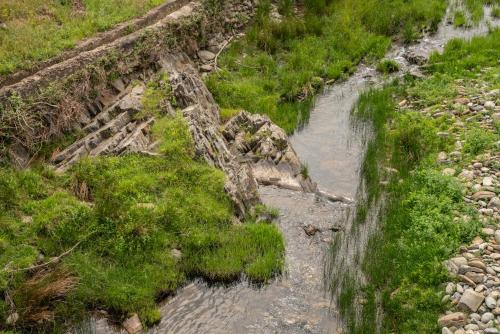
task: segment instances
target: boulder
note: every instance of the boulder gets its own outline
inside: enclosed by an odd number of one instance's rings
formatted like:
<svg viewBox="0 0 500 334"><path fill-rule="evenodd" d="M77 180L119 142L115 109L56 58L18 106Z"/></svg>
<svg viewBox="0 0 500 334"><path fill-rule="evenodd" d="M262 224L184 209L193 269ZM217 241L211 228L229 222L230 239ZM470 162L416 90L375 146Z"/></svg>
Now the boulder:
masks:
<svg viewBox="0 0 500 334"><path fill-rule="evenodd" d="M133 314L132 316L124 321L122 325L125 330L126 330L128 334L136 334L141 333L143 328L140 320L137 314Z"/></svg>
<svg viewBox="0 0 500 334"><path fill-rule="evenodd" d="M446 327L461 327L465 325L467 320L467 316L464 313L460 312L454 312L456 313L451 313L443 316L438 319L438 324L441 328Z"/></svg>
<svg viewBox="0 0 500 334"><path fill-rule="evenodd" d="M459 301L459 306L464 309L470 311L475 312L477 311L484 300L484 296L480 293L478 293L471 289L467 289L464 293Z"/></svg>

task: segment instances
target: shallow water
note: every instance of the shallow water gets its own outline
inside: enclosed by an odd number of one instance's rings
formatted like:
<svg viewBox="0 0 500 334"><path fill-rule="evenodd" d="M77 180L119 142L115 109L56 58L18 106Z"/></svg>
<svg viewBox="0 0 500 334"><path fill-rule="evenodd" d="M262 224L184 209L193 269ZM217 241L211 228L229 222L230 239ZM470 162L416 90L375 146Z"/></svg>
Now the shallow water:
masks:
<svg viewBox="0 0 500 334"><path fill-rule="evenodd" d="M265 286L258 287L242 282L229 286L207 286L203 281L196 281L179 290L176 296L165 302L161 308L162 319L159 325L149 330L149 333L341 333L342 322L331 300L337 295L328 291L330 280L335 279L339 272L351 272L359 279L363 279L357 259L363 254L369 237L376 229L376 218L359 228L353 228L351 217L352 205L333 203L319 199L314 195L266 187L259 189L264 203L280 210L278 222L286 242L286 274ZM350 116L360 94L369 87L380 84L388 80L379 76L373 68L363 65L346 81L329 87L317 99L308 123L290 139L299 156L308 166L311 177L327 192L353 198L359 197L359 171L369 130L353 126ZM403 73L416 70L417 66L409 63L404 56L410 51L426 57L433 51L440 51L449 39L457 37L468 38L489 31L485 22L469 30L457 29L443 23L435 35L425 38L418 44L408 47L396 46L386 56L399 62ZM108 326L104 318L96 321L96 333L113 333L118 331ZM305 235L302 226L312 224L324 230L312 237ZM331 240L336 237L339 242L334 256L329 258ZM333 232L328 228L343 224L345 232ZM485 17L491 21L489 8ZM499 26L499 21L495 20L492 25Z"/></svg>

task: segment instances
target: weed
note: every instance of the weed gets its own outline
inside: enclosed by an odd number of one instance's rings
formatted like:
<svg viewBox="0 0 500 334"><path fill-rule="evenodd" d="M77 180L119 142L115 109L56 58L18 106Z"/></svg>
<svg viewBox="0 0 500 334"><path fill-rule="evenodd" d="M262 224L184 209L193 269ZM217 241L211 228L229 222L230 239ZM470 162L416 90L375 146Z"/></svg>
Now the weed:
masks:
<svg viewBox="0 0 500 334"><path fill-rule="evenodd" d="M459 11L455 11L453 21L454 26L457 27L463 27L466 25L467 21L465 14L464 15L463 11L457 10Z"/></svg>
<svg viewBox="0 0 500 334"><path fill-rule="evenodd" d="M387 60L383 60L377 65L377 69L380 73L387 74L393 73L399 71L399 65L396 61L392 60L389 60L385 59Z"/></svg>

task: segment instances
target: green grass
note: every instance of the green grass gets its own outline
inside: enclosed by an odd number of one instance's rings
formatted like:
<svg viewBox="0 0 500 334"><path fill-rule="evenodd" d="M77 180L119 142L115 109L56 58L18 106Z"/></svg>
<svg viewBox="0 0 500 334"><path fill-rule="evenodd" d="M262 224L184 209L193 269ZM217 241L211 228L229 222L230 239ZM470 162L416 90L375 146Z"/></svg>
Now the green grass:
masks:
<svg viewBox="0 0 500 334"><path fill-rule="evenodd" d="M231 47L221 56L219 64L221 70L209 76L206 82L213 95L222 108L233 109L244 109L254 113L266 114L276 123L290 133L308 119L313 97L327 80L343 80L353 73L361 59L371 62L382 58L390 44L390 37L396 35L407 41L414 40L424 27L436 28L446 8L446 2L439 0L384 1L378 0L363 1L351 0L339 1L305 1L303 15L297 16L290 9L294 1L285 1L281 3L283 13L287 13L279 23L268 18L270 7L269 1L261 1L254 25L248 29L246 37L233 43Z"/></svg>
<svg viewBox="0 0 500 334"><path fill-rule="evenodd" d="M194 159L194 148L188 128L181 115L175 117L163 116L154 124L153 133L160 142L158 151L163 156L150 156L131 154L118 157L104 157L82 160L65 173L56 175L48 166L40 165L24 170L16 170L7 166L0 167L0 288L0 292L11 296L20 316L17 328L45 330L49 332L62 332L63 325L84 318L86 309L107 309L117 320L137 311L146 326L158 321L157 302L162 295L171 293L188 278L201 277L211 281L231 281L239 278L243 272L251 281L265 282L280 272L283 266L284 244L281 234L275 225L265 222L256 223L256 217L248 217L246 224L237 225L233 223L233 206L224 190L224 173ZM162 104L156 93L168 91L161 81L157 84L150 84L144 103L152 114L159 116L157 109ZM60 255L69 249L73 249L56 264L48 266L34 276L29 271L19 270ZM0 303L0 329L4 328L9 308L2 299ZM174 249L181 252L180 258L172 256ZM254 214L267 210L259 207Z"/></svg>
<svg viewBox="0 0 500 334"><path fill-rule="evenodd" d="M459 10L456 10L454 14L453 23L455 27L462 27L466 26L467 22L467 19L463 11Z"/></svg>
<svg viewBox="0 0 500 334"><path fill-rule="evenodd" d="M495 5L492 9L491 16L492 14L492 17L496 18L500 18L500 7L499 5Z"/></svg>
<svg viewBox="0 0 500 334"><path fill-rule="evenodd" d="M453 131L453 124L447 116L435 119L427 116L421 110L436 110L459 95L459 88L467 90L474 95L476 87L486 85L486 91L500 87L497 62L499 55L499 31L495 30L485 37L478 37L468 42L455 40L448 43L443 54L436 54L431 57L427 79L415 80L409 78L403 83L394 83L381 90L369 91L361 97L355 112L359 121L371 124L375 135L368 147L362 172L370 202L360 209L366 210L383 196L384 205L379 224L380 230L370 238L362 268L369 282L361 287L351 282L340 296L340 311L348 321L350 333L361 333L374 332L376 315L375 295L379 294L383 310L382 333L438 333L437 318L447 307L441 303L442 286L449 278L443 262L457 252L459 246L477 235L480 226L475 209L464 202L462 185L455 178L442 175L442 167L435 164L438 151L453 149L450 140L436 136L438 131ZM465 141L463 151L465 164L477 155L491 149L499 137L498 132L475 128L473 122L465 124L465 129L458 132ZM414 103L410 109L396 110L396 100L410 98ZM356 316L353 301L360 297L368 300L361 308L361 316ZM398 170L397 174L387 175L381 166L389 166ZM391 181L382 191L379 183L382 179ZM349 277L343 277L347 282L351 281ZM470 220L462 218L469 215Z"/></svg>
<svg viewBox="0 0 500 334"><path fill-rule="evenodd" d="M46 60L58 54L62 51L74 47L78 41L108 29L119 23L143 14L150 9L163 3L163 0L84 0L80 1L44 0L5 0L0 3L0 23L6 24L6 29L0 29L0 75L6 75L21 69L29 69L41 61ZM84 10L80 12L74 8L73 3L82 2Z"/></svg>
<svg viewBox="0 0 500 334"><path fill-rule="evenodd" d="M399 65L396 61L388 59L387 59L380 61L378 65L377 64L377 69L380 73L387 74L393 73L399 71Z"/></svg>

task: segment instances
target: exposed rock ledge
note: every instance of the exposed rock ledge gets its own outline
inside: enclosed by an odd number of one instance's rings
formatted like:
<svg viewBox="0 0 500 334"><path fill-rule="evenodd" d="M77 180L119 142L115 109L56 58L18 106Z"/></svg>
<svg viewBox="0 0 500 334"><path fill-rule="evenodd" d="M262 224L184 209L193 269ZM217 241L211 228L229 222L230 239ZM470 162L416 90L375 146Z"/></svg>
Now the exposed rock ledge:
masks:
<svg viewBox="0 0 500 334"><path fill-rule="evenodd" d="M316 192L316 185L304 173L304 168L290 144L284 131L265 117L242 112L227 122L223 127L220 123L219 109L212 96L201 80L190 59L184 53L164 54L158 61L159 70L167 72L176 102L187 122L195 144L197 155L202 157L211 165L223 170L227 177L225 188L235 204L238 214L242 216L259 201L257 190L258 183L265 185L274 185L285 188L310 192ZM116 101L102 111L98 108L88 110L78 119L84 136L60 152L55 152L51 160L58 170L65 170L85 156L118 155L128 152L140 152L146 154L154 154L155 141L150 134L151 125L155 122L154 117L136 118L142 109L142 99L145 89L144 83L129 83L128 87L123 81L118 80L115 84L121 92L117 96ZM174 109L169 103L163 112L173 114Z"/></svg>

